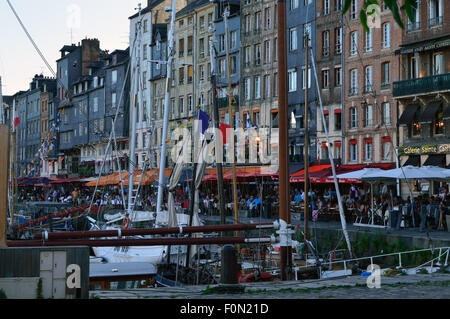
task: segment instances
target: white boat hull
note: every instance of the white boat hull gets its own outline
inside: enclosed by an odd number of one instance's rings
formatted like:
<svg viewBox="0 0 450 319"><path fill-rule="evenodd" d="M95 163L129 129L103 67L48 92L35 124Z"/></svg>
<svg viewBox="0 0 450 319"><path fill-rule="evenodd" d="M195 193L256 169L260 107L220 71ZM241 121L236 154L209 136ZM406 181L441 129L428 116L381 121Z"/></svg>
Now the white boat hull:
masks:
<svg viewBox="0 0 450 319"><path fill-rule="evenodd" d="M134 262L144 262L153 264L157 265L157 264L161 263L168 246L131 246L129 247L93 247L93 249L95 256L105 259L109 263Z"/></svg>

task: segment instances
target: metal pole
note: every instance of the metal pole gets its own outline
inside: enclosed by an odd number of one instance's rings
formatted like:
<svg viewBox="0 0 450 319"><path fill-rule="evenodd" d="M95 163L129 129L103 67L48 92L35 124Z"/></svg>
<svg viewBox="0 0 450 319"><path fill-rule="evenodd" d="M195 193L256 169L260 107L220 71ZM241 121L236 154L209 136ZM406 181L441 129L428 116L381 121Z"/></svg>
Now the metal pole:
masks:
<svg viewBox="0 0 450 319"><path fill-rule="evenodd" d="M222 163L223 157L223 153L220 151L218 151L221 146L223 150L223 145L218 137L215 139L216 155L216 160L217 182L219 202L220 223L225 225L225 198L224 194L223 173ZM214 128L216 131L220 129L219 118L219 114L217 94L216 88L217 82L217 77L215 58L215 49L213 41L211 39L210 46L211 75L212 88L213 92L213 106L214 104L213 120ZM218 158L218 154L222 154L222 158Z"/></svg>
<svg viewBox="0 0 450 319"><path fill-rule="evenodd" d="M115 237L145 235L157 235L180 234L187 234L199 232L210 232L233 231L238 230L245 231L259 229L277 229L279 224L275 223L247 224L229 224L217 225L197 226L181 227L159 228L137 229L129 229L86 231L60 232L50 233L46 232L34 234L33 239L42 239L44 238L48 240L61 239L93 238L104 237Z"/></svg>
<svg viewBox="0 0 450 319"><path fill-rule="evenodd" d="M225 28L225 38L226 50L227 64L228 86L229 98L228 96L229 106L229 116L230 126L233 127L234 123L234 115L231 96L232 96L231 87L231 70L229 50L228 17L230 13L228 7L223 14L224 18ZM233 187L233 201L235 220L235 224L239 224L239 216L237 194L236 169L235 149L234 140L234 134L230 142L232 146L232 165ZM235 236L238 236L239 232L236 232ZM237 247L238 251L239 253L239 247Z"/></svg>
<svg viewBox="0 0 450 319"><path fill-rule="evenodd" d="M168 132L169 110L170 85L172 74L172 66L174 54L173 50L174 46L174 28L175 24L176 4L176 0L172 0L171 19L171 26L168 37L169 42L168 55L167 71L166 88L164 108L163 134L161 142L162 145L160 158L159 177L158 192L156 212L158 213L161 211L161 207L163 198L164 182L164 174L166 163L166 141Z"/></svg>
<svg viewBox="0 0 450 319"><path fill-rule="evenodd" d="M139 103L139 93L140 62L141 32L142 25L141 10L141 3L138 4L139 16L137 26L136 56L135 78L134 91L132 104L131 109L131 129L130 144L129 167L129 180L128 201L127 214L131 214L132 207L133 203L132 199L133 191L133 178L136 167L138 163L135 159L136 130L137 107L139 107L141 103Z"/></svg>
<svg viewBox="0 0 450 319"><path fill-rule="evenodd" d="M290 224L289 195L289 167L288 144L288 114L287 109L288 105L287 96L287 54L286 47L287 43L286 38L286 0L278 0L278 28L277 32L278 48L278 62L279 100L278 104L279 112L279 143L278 147L279 155L279 209L280 223ZM281 273L281 279L284 280L290 279L292 264L292 249L289 243L289 234L286 234L280 249Z"/></svg>
<svg viewBox="0 0 450 319"><path fill-rule="evenodd" d="M169 238L119 239L77 240L41 241L43 240L26 240L8 241L7 243L9 247L25 247L48 246L78 246L101 247L132 246L155 246L178 245L194 245L217 244L228 244L245 243L249 244L268 243L272 243L276 241L273 237L265 236L260 237L217 237L207 238L203 237L197 238Z"/></svg>
<svg viewBox="0 0 450 319"><path fill-rule="evenodd" d="M309 48L309 37L306 33L305 42L305 97L304 122L305 131L304 144L304 162L305 166L304 171L304 236L305 242L307 239L307 226L309 199L308 192L309 194L309 137L308 108L308 97L309 75L309 54L308 56Z"/></svg>

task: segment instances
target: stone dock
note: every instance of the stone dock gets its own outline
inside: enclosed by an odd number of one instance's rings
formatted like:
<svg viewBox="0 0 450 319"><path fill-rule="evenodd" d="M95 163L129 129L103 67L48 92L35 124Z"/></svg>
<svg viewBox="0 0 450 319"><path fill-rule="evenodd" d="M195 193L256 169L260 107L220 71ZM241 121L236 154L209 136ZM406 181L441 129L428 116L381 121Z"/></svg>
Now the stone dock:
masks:
<svg viewBox="0 0 450 319"><path fill-rule="evenodd" d="M90 299L213 299L341 299L415 299L419 298L428 299L450 299L450 273L435 273L428 274L381 276L379 282L379 286L372 288L368 287L368 277L356 276L319 280L249 283L245 283L245 292L237 294L228 294L216 293L213 288L217 285L207 286L167 287L140 289L90 291ZM373 287L375 281L369 281Z"/></svg>

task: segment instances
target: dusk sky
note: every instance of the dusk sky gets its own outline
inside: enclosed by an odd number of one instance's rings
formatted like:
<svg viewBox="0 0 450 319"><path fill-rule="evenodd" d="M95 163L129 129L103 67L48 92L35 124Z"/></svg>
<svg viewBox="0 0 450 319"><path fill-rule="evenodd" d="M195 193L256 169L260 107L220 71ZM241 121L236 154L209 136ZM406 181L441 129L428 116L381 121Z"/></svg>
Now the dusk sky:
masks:
<svg viewBox="0 0 450 319"><path fill-rule="evenodd" d="M134 14L139 2L145 7L147 1L138 0L28 0L9 0L35 42L53 69L56 73L56 60L61 57L59 50L65 45L72 42L78 44L83 38L99 38L101 49L112 51L116 49L124 49L128 48L129 22L128 17ZM34 75L42 73L46 76L52 75L36 51L11 10L6 0L0 0L0 75L2 79L4 95L11 95L20 90L27 90L30 82Z"/></svg>

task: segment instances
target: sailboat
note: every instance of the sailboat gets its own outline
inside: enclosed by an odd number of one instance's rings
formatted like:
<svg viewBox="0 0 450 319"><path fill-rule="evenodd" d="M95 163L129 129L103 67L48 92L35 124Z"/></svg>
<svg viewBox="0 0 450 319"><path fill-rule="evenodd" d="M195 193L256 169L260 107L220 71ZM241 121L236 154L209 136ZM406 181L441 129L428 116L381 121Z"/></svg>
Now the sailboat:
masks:
<svg viewBox="0 0 450 319"><path fill-rule="evenodd" d="M168 189L169 191L168 211L161 210L162 206L163 190L165 175L166 143L162 143L161 158L159 174L158 201L155 213L151 212L140 212L134 210L135 203L139 196L140 186L147 167L147 162L141 174L141 180L137 188L135 188L135 163L133 163L133 156L129 156L130 160L128 178L129 176L128 206L125 212L110 216L110 220L107 224L122 220L125 222L122 224L128 226L140 220L149 221L153 227L176 227L189 225L189 216L185 214L177 214L174 207L173 198L171 191L176 187L180 179L182 165L176 165L172 172ZM162 245L160 246L138 246L116 247L93 247L94 255L110 262L146 262L157 265L162 263L165 257L172 260L183 258L186 254L187 250L186 246L175 247ZM140 104L140 54L142 26L141 8L139 4L139 19L137 28L136 47L136 57L133 104L131 107L131 115L132 123L136 123L137 108ZM169 48L168 52L173 53L168 56L167 67L167 75L166 82L170 83L172 74L171 70L173 62L174 32L176 5L176 1L172 0L171 26L168 36ZM169 84L166 89L164 108L163 141L167 139L169 108ZM132 124L132 131L130 135L130 154L135 154L136 138L136 127ZM108 229L113 229L121 226L108 226Z"/></svg>

